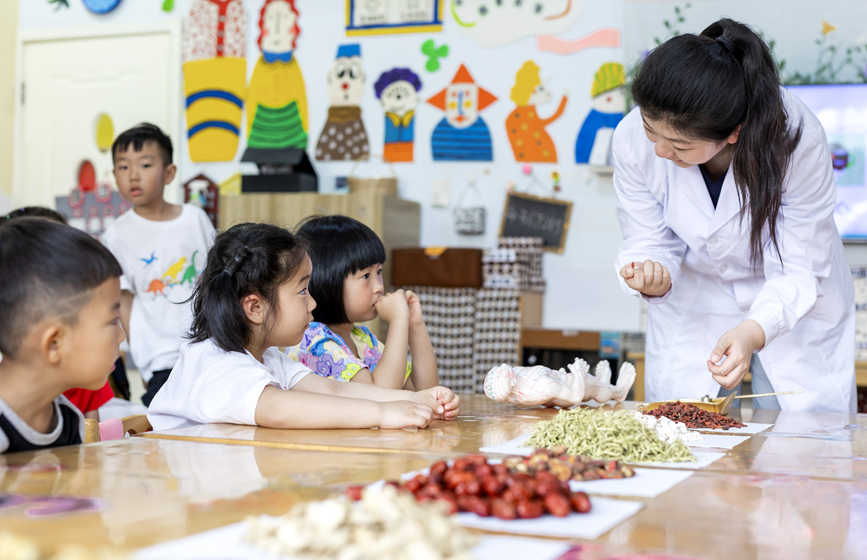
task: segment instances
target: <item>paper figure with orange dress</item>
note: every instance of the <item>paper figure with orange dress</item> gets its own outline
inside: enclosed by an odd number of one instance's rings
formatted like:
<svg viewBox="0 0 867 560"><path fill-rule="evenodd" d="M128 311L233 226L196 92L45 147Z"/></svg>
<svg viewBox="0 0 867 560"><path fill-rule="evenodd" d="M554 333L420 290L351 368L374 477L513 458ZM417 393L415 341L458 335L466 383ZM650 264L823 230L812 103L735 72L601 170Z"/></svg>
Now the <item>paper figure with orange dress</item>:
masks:
<svg viewBox="0 0 867 560"><path fill-rule="evenodd" d="M557 163L556 147L545 127L561 117L567 103L567 96L563 96L554 114L544 119L539 116L537 106L551 101L552 95L542 82L538 66L532 61L527 61L518 72L510 96L517 106L508 116L506 122L507 134L517 162L540 162Z"/></svg>
<svg viewBox="0 0 867 560"><path fill-rule="evenodd" d="M385 124L384 157L391 162L413 162L414 128L415 112L419 99L418 92L422 86L420 79L413 71L407 68L394 68L383 73L376 82L374 88L385 112Z"/></svg>
<svg viewBox="0 0 867 560"><path fill-rule="evenodd" d="M298 11L295 5L296 0L266 0L260 12L258 45L263 53L257 62L249 85L246 110L247 122L248 147L270 149L295 148L306 149L308 140L308 120L306 90L300 67L294 55L297 38L300 32L298 24Z"/></svg>
<svg viewBox="0 0 867 560"><path fill-rule="evenodd" d="M492 143L489 129L480 115L481 111L497 101L497 97L477 85L465 65L461 64L450 85L427 100L428 103L445 112L445 116L434 129L431 141L433 160L438 161L492 161Z"/></svg>
<svg viewBox="0 0 867 560"><path fill-rule="evenodd" d="M591 154L599 131L604 128L615 129L624 117L626 107L625 92L625 70L621 63L610 62L602 65L595 75L591 90L592 102L592 108L581 128L576 142L575 153L575 163L584 164L589 163Z"/></svg>
<svg viewBox="0 0 867 560"><path fill-rule="evenodd" d="M234 158L239 142L242 109L246 90L246 33L247 17L242 0L192 0L189 17L185 25L183 40L183 65L188 145L190 159L195 162L230 161Z"/></svg>
<svg viewBox="0 0 867 560"><path fill-rule="evenodd" d="M327 120L318 140L316 151L316 159L325 161L344 160L354 160L369 154L369 142L361 115L360 103L363 94L366 75L362 67L360 44L350 44L339 46L334 65L327 75L328 94L330 103Z"/></svg>

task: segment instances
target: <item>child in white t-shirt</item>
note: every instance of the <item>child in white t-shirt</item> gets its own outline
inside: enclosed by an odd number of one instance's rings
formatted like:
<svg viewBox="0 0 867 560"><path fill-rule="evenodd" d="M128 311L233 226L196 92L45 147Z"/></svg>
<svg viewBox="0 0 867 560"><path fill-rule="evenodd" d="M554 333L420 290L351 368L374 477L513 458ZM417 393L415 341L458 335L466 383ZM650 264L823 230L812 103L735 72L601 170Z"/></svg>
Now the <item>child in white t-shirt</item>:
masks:
<svg viewBox="0 0 867 560"><path fill-rule="evenodd" d="M439 386L417 392L389 389L367 384L342 383L316 375L275 348L298 345L310 321L316 304L306 291L313 266L301 241L290 232L274 225L238 224L217 237L193 299L193 321L190 335L191 343L182 347L179 361L149 407L148 418L155 430L166 430L204 423L235 423L277 428L380 428L427 427L433 417L453 420L460 412L460 398L449 389Z"/></svg>
<svg viewBox="0 0 867 560"><path fill-rule="evenodd" d="M175 177L176 167L172 162L172 142L158 127L144 123L124 132L115 140L112 151L115 166L114 174L120 193L133 204L133 209L120 217L105 232L103 240L122 266L124 273L121 279L123 326L129 340L131 355L148 388L142 400L147 406L167 378L178 359L183 337L191 323L189 300L203 268L204 257L213 240L215 231L206 214L197 206L172 204L164 200L164 189Z"/></svg>

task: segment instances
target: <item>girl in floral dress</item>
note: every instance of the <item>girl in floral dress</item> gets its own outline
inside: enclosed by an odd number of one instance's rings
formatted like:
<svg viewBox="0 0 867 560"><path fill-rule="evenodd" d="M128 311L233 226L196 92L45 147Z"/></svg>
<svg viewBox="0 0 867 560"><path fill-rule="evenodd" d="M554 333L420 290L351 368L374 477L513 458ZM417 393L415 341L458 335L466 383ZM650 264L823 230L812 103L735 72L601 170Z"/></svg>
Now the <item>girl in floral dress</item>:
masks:
<svg viewBox="0 0 867 560"><path fill-rule="evenodd" d="M422 390L436 386L438 382L436 358L423 320L419 298L414 292L399 290L385 296L381 274L386 255L381 241L371 229L356 220L343 216L309 218L298 231L308 240L313 267L309 288L317 304L313 317L300 345L287 349L289 356L307 366L318 375L338 380L367 383L395 389ZM389 325L388 348L365 327L355 324L373 320L378 316ZM407 346L413 358L412 364L407 362Z"/></svg>

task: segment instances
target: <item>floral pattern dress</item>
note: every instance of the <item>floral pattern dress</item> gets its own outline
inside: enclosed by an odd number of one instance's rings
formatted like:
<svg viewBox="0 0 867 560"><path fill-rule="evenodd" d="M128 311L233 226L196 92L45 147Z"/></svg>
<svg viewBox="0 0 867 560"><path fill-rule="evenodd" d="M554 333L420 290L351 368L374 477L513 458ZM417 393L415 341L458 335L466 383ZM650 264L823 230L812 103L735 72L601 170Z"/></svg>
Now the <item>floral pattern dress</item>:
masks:
<svg viewBox="0 0 867 560"><path fill-rule="evenodd" d="M322 323L311 322L303 337L301 344L287 349L286 353L292 359L305 365L318 375L341 381L350 381L355 374L362 369L366 368L372 371L377 367L386 346L374 336L366 326L356 326L351 333L351 339L362 358L358 358L343 339ZM405 379L409 378L411 371L411 363L407 362Z"/></svg>

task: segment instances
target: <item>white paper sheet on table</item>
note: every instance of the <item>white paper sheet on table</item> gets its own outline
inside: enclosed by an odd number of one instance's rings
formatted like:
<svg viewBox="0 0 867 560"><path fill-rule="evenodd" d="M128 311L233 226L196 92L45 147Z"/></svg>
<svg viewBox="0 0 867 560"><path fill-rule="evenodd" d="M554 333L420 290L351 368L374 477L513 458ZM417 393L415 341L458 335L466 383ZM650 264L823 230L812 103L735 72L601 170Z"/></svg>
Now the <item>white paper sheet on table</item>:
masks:
<svg viewBox="0 0 867 560"><path fill-rule="evenodd" d="M657 497L692 476L696 472L689 470L654 469L643 468L636 468L634 477L619 479L613 479L589 481L569 481L571 491L583 491L589 494L601 494L617 496L649 498ZM597 498L592 498L594 503Z"/></svg>
<svg viewBox="0 0 867 560"><path fill-rule="evenodd" d="M283 556L275 556L242 540L247 530L245 523L238 523L138 550L132 556L133 560L164 560L169 557L175 560L204 560L237 559L242 558L246 560L296 560L295 558ZM482 536L478 544L472 551L475 560L522 560L529 558L544 560L556 560L571 548L568 543L522 537L494 536Z"/></svg>
<svg viewBox="0 0 867 560"><path fill-rule="evenodd" d="M655 463L637 463L635 464L651 465L656 467L686 469L700 469L705 467L724 456L724 453L693 451L697 462ZM529 447L520 447L530 437L530 433L507 442L495 445L483 447L479 450L483 453L493 453L511 455L527 456L531 454L533 449Z"/></svg>
<svg viewBox="0 0 867 560"><path fill-rule="evenodd" d="M689 430L693 431L715 433L744 435L747 434L753 435L766 430L774 426L774 424L748 423L744 428L729 428L728 430L716 429L706 429L702 428Z"/></svg>
<svg viewBox="0 0 867 560"><path fill-rule="evenodd" d="M591 500L592 510L586 514L573 513L566 517L556 517L548 515L535 519L504 520L494 517L480 517L471 513L457 513L461 526L491 531L540 536L594 539L609 531L634 515L643 507L643 503L594 497Z"/></svg>
<svg viewBox="0 0 867 560"><path fill-rule="evenodd" d="M750 439L751 436L745 436L706 434L702 434L702 440L685 442L689 448L711 448L732 449L737 445Z"/></svg>

